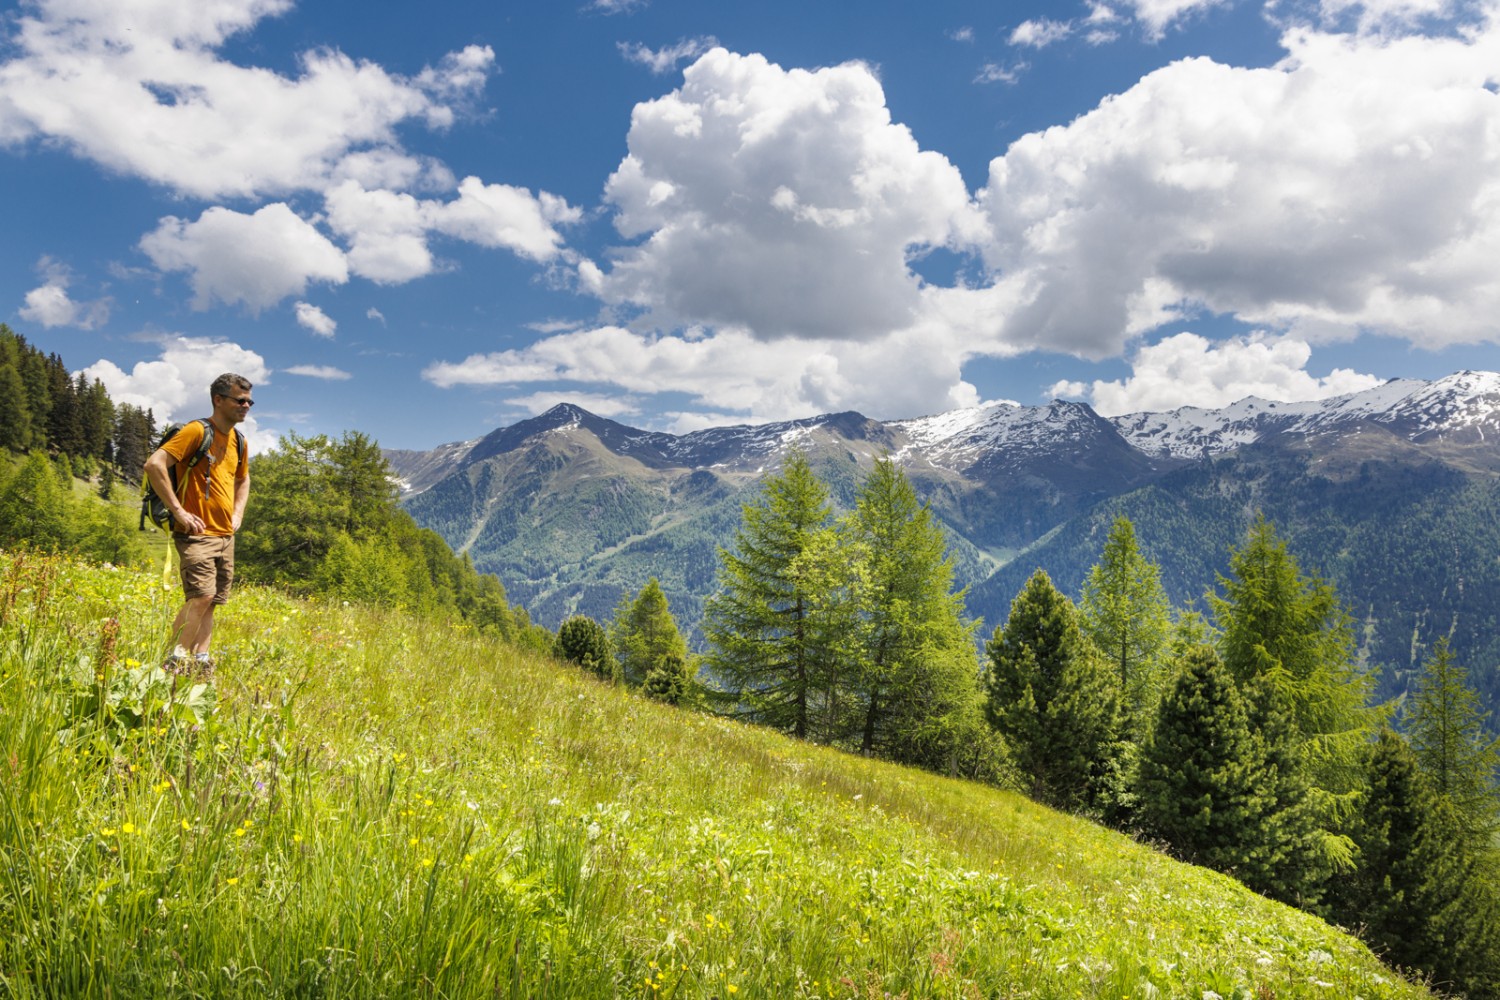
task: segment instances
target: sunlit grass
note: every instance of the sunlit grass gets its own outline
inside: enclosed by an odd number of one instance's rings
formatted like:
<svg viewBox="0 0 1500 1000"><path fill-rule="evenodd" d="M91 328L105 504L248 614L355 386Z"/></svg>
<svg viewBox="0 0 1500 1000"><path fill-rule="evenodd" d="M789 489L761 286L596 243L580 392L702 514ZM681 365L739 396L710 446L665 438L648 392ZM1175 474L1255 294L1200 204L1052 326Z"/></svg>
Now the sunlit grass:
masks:
<svg viewBox="0 0 1500 1000"><path fill-rule="evenodd" d="M1174 863L1122 837L1008 794L800 744L736 723L659 706L448 624L357 608L296 602L270 591L243 587L219 617L213 689L150 684L177 597L156 576L0 553L0 996L1020 997L1363 998L1425 996L1380 967L1361 945L1308 916L1252 895L1228 878Z"/></svg>

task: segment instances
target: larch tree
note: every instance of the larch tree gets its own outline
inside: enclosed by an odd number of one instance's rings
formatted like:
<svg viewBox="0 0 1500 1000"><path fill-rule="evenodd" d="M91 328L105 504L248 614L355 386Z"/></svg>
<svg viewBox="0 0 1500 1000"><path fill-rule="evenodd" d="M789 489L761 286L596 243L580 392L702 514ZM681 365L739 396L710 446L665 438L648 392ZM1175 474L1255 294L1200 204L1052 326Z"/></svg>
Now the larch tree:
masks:
<svg viewBox="0 0 1500 1000"><path fill-rule="evenodd" d="M1481 708L1478 695L1469 684L1467 672L1455 659L1445 636L1437 642L1404 706L1406 728L1414 756L1437 794L1447 798L1456 809L1471 837L1488 844L1499 826L1495 780L1500 763L1500 740L1489 735L1486 724L1489 714Z"/></svg>
<svg viewBox="0 0 1500 1000"><path fill-rule="evenodd" d="M928 507L920 502L908 478L887 456L880 458L862 486L846 529L864 559L858 602L859 670L854 680L854 738L861 753L932 767L957 751L957 741L971 737L979 715L978 665L973 642L977 623L963 617L963 592L952 590L953 565L946 555L946 539Z"/></svg>
<svg viewBox="0 0 1500 1000"><path fill-rule="evenodd" d="M1078 604L1084 630L1117 672L1124 718L1131 736L1141 740L1161 694L1166 660L1165 654L1172 632L1170 605L1161 583L1158 565L1146 559L1138 547L1133 523L1122 515L1114 521L1099 560L1086 578Z"/></svg>
<svg viewBox="0 0 1500 1000"><path fill-rule="evenodd" d="M1091 642L1082 633L1075 607L1052 583L1045 571L1038 569L1011 604L1009 617L988 642L987 709L992 723L1010 745L1018 769L1030 783L1030 794L1042 802L1064 808L1077 808L1090 803L1116 732L1117 692L1113 674Z"/></svg>
<svg viewBox="0 0 1500 1000"><path fill-rule="evenodd" d="M711 676L727 690L733 713L805 740L812 734L818 692L830 690L829 674L840 667L835 652L842 639L830 633L829 620L819 612L835 612L839 602L829 601L830 576L836 565L828 560L830 508L828 490L813 472L804 453L792 451L779 474L765 479L758 497L743 508L742 523L731 549L720 549L719 590L706 601L703 627L708 646L704 661Z"/></svg>
<svg viewBox="0 0 1500 1000"><path fill-rule="evenodd" d="M687 658L686 644L670 611L667 599L657 579L652 577L633 600L623 598L617 610L610 637L624 681L635 688L644 684L650 674L666 660L685 665Z"/></svg>

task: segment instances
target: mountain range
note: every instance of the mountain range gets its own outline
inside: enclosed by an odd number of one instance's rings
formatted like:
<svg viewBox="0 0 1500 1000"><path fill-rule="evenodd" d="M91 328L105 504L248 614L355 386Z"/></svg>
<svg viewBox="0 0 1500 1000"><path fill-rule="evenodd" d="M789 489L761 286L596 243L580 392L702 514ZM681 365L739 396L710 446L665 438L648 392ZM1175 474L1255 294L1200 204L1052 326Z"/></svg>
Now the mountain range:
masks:
<svg viewBox="0 0 1500 1000"><path fill-rule="evenodd" d="M1356 621L1361 655L1378 675L1383 696L1400 696L1433 641L1446 634L1488 705L1500 703L1500 373L1464 371L1435 381L1396 379L1364 392L1299 404L1247 398L1219 410L1196 407L1104 418L1082 402L1055 401L1041 406L996 403L920 418L882 422L849 412L778 423L714 428L681 435L635 429L567 404L473 440L424 451L386 451L411 515L504 582L512 598L551 628L575 612L608 621L619 598L657 576L683 629L694 633L704 599L715 587L719 547L732 545L743 506L793 447L802 449L844 509L876 457L891 454L943 523L969 612L983 620L985 636L1006 618L1010 601L1036 567L1045 568L1060 588L1076 597L1116 515L1130 516L1144 553L1159 564L1168 594L1176 606L1199 608L1255 517L1268 517L1307 571L1333 583Z"/></svg>

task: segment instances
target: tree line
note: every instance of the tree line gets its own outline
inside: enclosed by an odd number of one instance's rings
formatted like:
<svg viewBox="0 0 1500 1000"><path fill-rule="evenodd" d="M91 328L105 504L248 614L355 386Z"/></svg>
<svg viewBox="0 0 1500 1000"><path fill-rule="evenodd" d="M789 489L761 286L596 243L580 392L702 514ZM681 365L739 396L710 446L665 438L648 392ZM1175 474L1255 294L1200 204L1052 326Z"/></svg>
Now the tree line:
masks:
<svg viewBox="0 0 1500 1000"><path fill-rule="evenodd" d="M1393 965L1471 997L1500 997L1500 802L1494 786L1500 751L1468 676L1444 641L1438 643L1403 705L1374 703L1372 673L1357 657L1353 624L1331 585L1302 569L1268 520L1255 522L1198 611L1170 606L1156 565L1141 552L1130 519L1116 519L1075 604L1039 568L1027 581L977 655L978 623L964 618L941 528L890 458L881 458L860 488L853 511L835 518L826 487L796 452L747 505L733 546L721 550L717 592L705 604L703 653L690 657L657 580L622 600L608 628L580 615L564 622L556 638L556 654L664 701L730 714L800 738L1018 788L1044 804L1086 815L1157 843L1181 859L1227 872L1258 892L1339 922L1360 934Z"/></svg>

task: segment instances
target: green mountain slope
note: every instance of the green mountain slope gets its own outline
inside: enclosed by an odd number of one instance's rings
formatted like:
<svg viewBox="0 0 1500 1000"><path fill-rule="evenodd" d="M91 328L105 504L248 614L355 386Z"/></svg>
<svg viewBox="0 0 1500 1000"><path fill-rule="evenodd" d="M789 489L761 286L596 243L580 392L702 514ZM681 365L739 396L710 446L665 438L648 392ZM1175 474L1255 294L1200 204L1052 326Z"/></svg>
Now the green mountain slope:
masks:
<svg viewBox="0 0 1500 1000"><path fill-rule="evenodd" d="M1128 839L1006 793L800 744L759 730L646 702L549 661L478 639L464 628L352 607L303 603L247 587L219 617L216 713L206 689L152 683L175 596L148 576L0 552L0 744L7 748L0 814L0 984L14 996L871 997L1318 997L1408 998L1428 995L1380 966L1361 944L1309 916L1253 895L1228 878L1176 863Z"/></svg>

